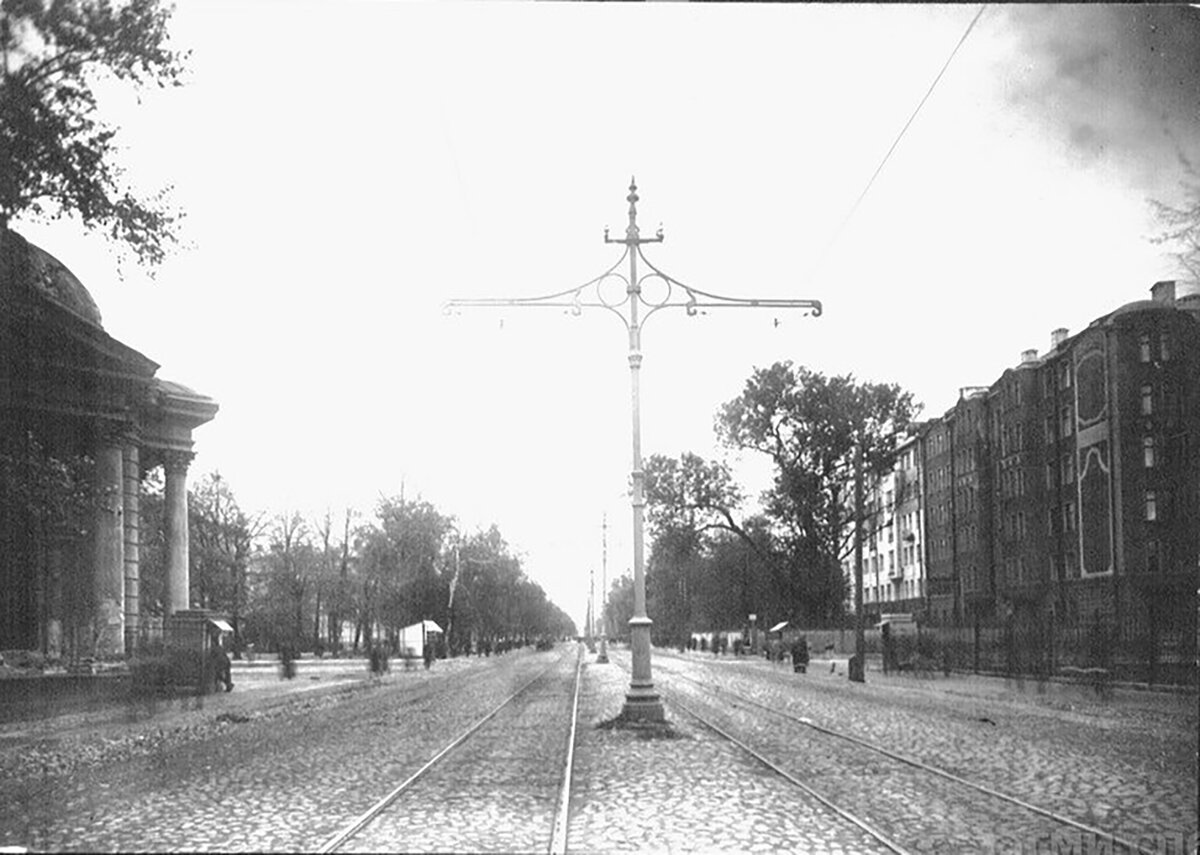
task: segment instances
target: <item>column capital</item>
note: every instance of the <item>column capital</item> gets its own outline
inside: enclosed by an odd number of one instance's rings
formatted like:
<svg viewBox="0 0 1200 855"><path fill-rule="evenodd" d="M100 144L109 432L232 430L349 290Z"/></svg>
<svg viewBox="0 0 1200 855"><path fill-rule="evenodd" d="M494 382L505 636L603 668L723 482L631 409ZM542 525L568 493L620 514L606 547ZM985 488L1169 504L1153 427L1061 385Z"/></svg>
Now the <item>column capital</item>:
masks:
<svg viewBox="0 0 1200 855"><path fill-rule="evenodd" d="M132 444L137 444L140 437L137 427L134 423L126 421L115 421L104 419L97 419L93 425L93 435L98 445L113 447L122 447Z"/></svg>
<svg viewBox="0 0 1200 855"><path fill-rule="evenodd" d="M188 468L195 455L193 452L187 451L170 449L161 452L161 457L165 471L172 474L179 475L186 474Z"/></svg>

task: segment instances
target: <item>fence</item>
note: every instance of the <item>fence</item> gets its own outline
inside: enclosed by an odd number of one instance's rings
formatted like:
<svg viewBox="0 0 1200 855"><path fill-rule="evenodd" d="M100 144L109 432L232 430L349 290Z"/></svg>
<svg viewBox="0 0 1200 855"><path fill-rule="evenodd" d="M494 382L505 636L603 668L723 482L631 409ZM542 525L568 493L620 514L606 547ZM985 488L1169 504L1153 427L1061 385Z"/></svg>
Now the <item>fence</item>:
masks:
<svg viewBox="0 0 1200 855"><path fill-rule="evenodd" d="M1113 680L1164 685L1197 685L1197 640L1194 626L1146 626L1130 621L1119 627L1097 622L1053 625L1044 620L1013 620L1005 622L982 623L966 626L918 626L915 634L898 636L892 639L892 666L930 671L951 670L1043 678L1091 669L1103 669ZM855 653L855 629L845 628L802 630L813 653L847 656ZM883 658L883 642L879 628L865 629L865 651L868 656Z"/></svg>

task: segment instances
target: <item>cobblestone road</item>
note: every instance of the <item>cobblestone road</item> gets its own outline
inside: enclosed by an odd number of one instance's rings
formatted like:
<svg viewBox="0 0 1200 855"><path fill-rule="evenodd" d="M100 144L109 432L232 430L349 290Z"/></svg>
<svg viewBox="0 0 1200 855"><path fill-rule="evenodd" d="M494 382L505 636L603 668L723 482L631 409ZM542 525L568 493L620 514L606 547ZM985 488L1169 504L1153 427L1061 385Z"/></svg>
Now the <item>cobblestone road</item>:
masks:
<svg viewBox="0 0 1200 855"><path fill-rule="evenodd" d="M966 692L967 681L942 681L962 693L940 691L928 681L871 675L864 686L818 667L803 675L764 660L660 655L656 659L655 679L668 685L671 672L682 673L867 740L1072 819L1157 851L1194 851L1197 828L1196 695L1139 694L1103 703L1076 689L1055 687L1040 695L1034 686L1026 687L1032 697L1013 691L997 692L997 680L982 694ZM825 775L830 787L886 827L895 827L906 802L913 808L935 797L933 812L949 834L909 833L904 839L918 849L964 846L973 849L1033 848L1057 839L1066 847L1090 845L1084 831L1052 831L1019 809L992 808L993 820L967 819L951 796L935 799L946 788L931 784L922 799L904 797L902 784L884 815L874 805L885 803L892 761L857 759L825 740L798 733L799 744L824 747L813 755L812 774ZM777 740L796 731L769 713L746 708L740 719L773 724L777 750L787 750ZM851 765L862 774L864 794L857 798L851 785L837 776L838 765ZM916 815L909 828L920 829L926 820Z"/></svg>
<svg viewBox="0 0 1200 855"><path fill-rule="evenodd" d="M674 738L640 738L632 731L596 727L620 714L630 676L614 663L609 665L585 664L567 851L582 853L635 852L756 852L864 853L885 851L861 830L836 816L741 751L666 702L667 717L673 724ZM628 653L613 651L613 658L627 661Z"/></svg>
<svg viewBox="0 0 1200 855"><path fill-rule="evenodd" d="M577 648L562 644L551 652L518 651L498 657L440 662L430 671L394 672L378 684L355 674L314 670L286 685L269 669L243 674L233 694L210 697L201 710L168 705L134 723L126 711L0 728L0 844L46 851L312 851L375 803L470 725L555 661L565 670L475 745L464 743L460 765L438 767L403 825L404 834L372 840L380 849L545 851L566 723L564 680ZM1078 692L1017 693L999 681L887 679L870 672L865 686L816 669L803 676L761 660L672 655L655 650L655 680L667 689L676 670L862 737L1166 852L1179 852L1196 834L1196 696L1131 695L1100 703ZM600 726L619 714L628 684L628 651L613 647L609 666L585 656L568 840L570 852L878 852L871 839L666 702L671 739ZM1107 851L1083 838L1036 839L1039 830L997 822L959 841L983 851ZM721 710L731 727L758 728L760 744L782 753L800 742L793 732L776 727L769 714L729 706ZM842 795L869 810L868 791L892 786L916 805L918 797L859 759L858 775L841 775ZM835 749L808 749L813 776L838 774ZM946 811L947 827L970 822ZM939 807L922 801L921 812L939 816ZM911 840L915 849L938 841Z"/></svg>
<svg viewBox="0 0 1200 855"><path fill-rule="evenodd" d="M337 850L349 852L547 852L550 846L570 730L578 654L561 658L547 673L505 707L384 810L379 817Z"/></svg>
<svg viewBox="0 0 1200 855"><path fill-rule="evenodd" d="M435 752L565 651L547 653L519 652L489 659L459 660L459 667L390 674L377 687L362 679L353 690L294 698L290 704L275 706L243 723L213 723L222 702L214 700L165 737L152 740L146 752L135 750L121 762L85 763L68 770L29 775L20 755L23 745L0 753L0 843L43 851L310 851L368 808L427 761Z"/></svg>

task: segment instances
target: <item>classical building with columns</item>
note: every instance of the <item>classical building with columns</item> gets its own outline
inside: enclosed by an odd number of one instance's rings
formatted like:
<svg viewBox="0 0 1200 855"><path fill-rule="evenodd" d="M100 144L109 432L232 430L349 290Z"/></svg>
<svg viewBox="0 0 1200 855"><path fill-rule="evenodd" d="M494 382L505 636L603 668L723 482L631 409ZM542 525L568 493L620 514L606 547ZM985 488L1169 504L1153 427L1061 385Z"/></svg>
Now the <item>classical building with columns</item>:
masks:
<svg viewBox="0 0 1200 855"><path fill-rule="evenodd" d="M187 473L193 454L193 430L212 419L218 408L213 400L182 385L156 377L159 364L104 332L98 307L82 283L57 259L10 230L0 232L0 649L38 650L53 658L83 657L118 658L132 652L144 635L143 619L147 611L140 595L139 546L143 541L139 512L142 479L160 465L165 477L163 528L166 574L162 614L189 608Z"/></svg>

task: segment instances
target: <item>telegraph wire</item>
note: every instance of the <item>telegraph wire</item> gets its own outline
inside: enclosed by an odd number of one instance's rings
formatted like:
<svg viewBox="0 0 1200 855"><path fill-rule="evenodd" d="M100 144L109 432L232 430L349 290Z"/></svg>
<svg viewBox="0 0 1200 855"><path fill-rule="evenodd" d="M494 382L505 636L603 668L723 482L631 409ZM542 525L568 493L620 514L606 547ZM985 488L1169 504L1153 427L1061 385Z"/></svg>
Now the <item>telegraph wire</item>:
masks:
<svg viewBox="0 0 1200 855"><path fill-rule="evenodd" d="M860 194L829 240L807 278L811 280L824 263L830 251L870 190L877 178L922 108L933 92L956 55L987 7L987 4L983 4L968 25L963 34L909 118L904 125Z"/></svg>

